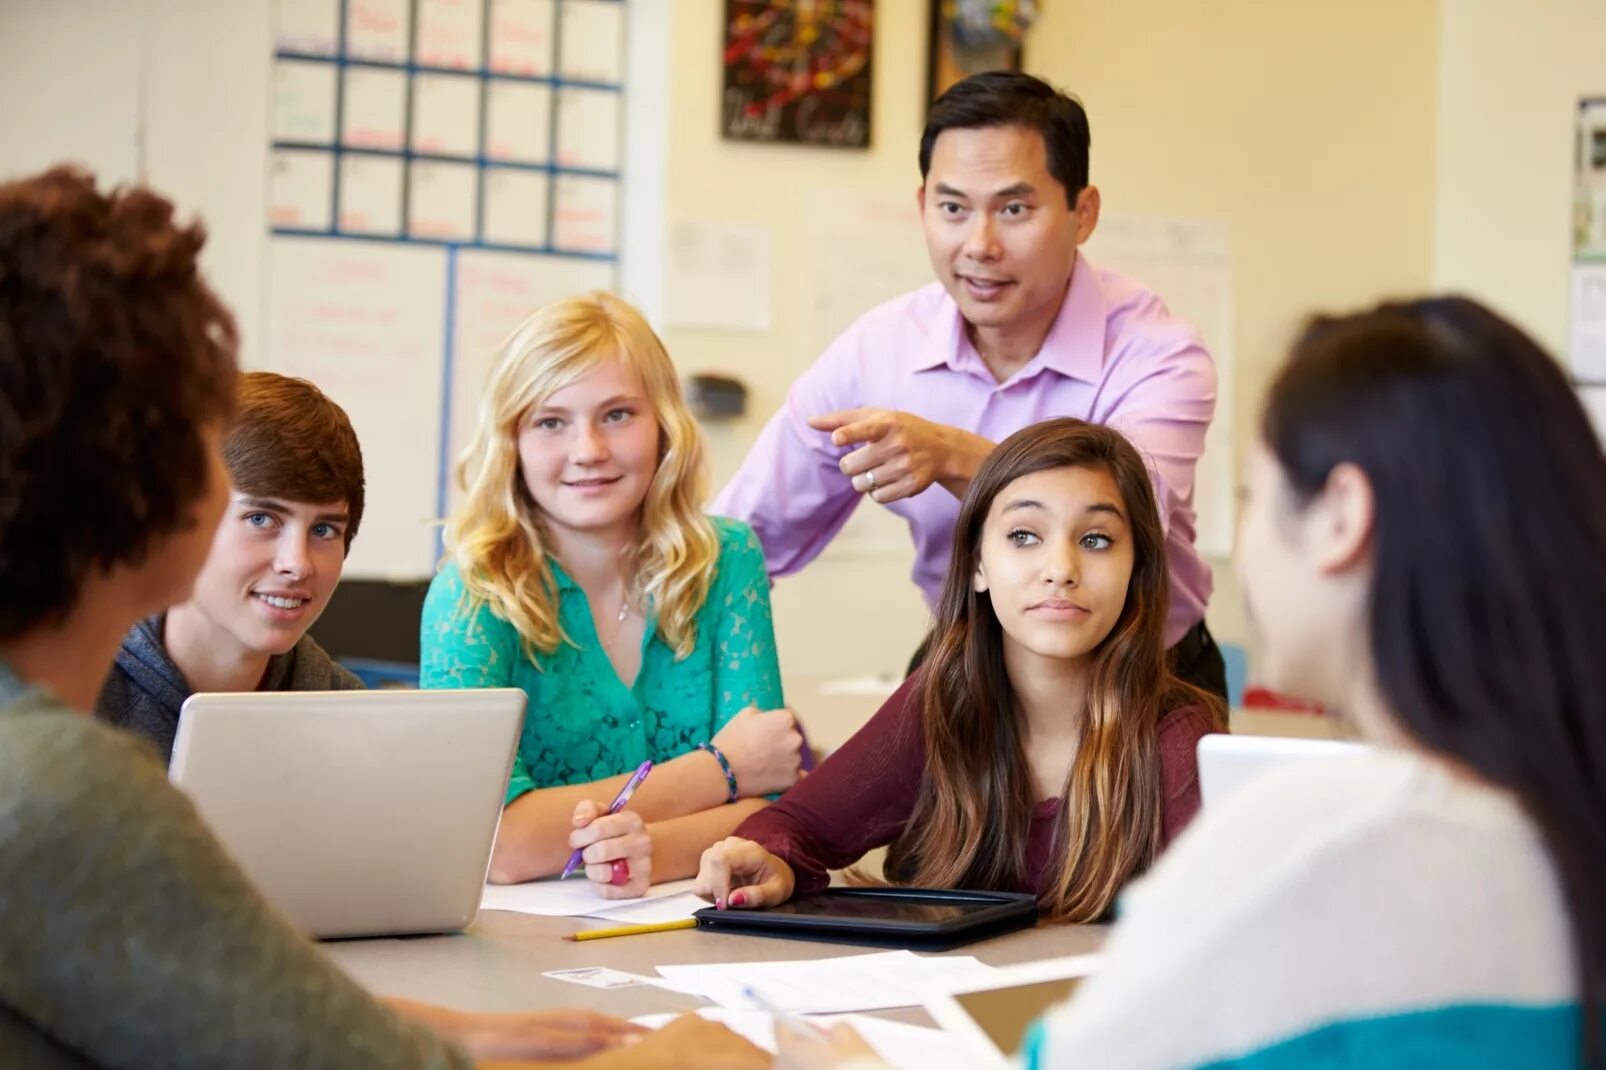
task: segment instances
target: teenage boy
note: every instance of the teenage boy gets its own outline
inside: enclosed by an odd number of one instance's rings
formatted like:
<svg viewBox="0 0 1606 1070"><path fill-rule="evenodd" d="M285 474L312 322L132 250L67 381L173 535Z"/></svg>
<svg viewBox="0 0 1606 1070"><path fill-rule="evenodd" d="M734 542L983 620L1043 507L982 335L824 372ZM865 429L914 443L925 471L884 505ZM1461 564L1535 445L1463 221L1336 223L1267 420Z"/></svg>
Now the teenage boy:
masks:
<svg viewBox="0 0 1606 1070"><path fill-rule="evenodd" d="M361 689L361 680L337 663L307 633L333 594L365 505L363 463L357 438L344 411L309 381L255 371L240 377L236 418L223 440L223 454L231 486L229 501L189 600L141 621L125 638L96 706L97 717L151 739L169 760L182 703L195 691L218 692Z"/></svg>

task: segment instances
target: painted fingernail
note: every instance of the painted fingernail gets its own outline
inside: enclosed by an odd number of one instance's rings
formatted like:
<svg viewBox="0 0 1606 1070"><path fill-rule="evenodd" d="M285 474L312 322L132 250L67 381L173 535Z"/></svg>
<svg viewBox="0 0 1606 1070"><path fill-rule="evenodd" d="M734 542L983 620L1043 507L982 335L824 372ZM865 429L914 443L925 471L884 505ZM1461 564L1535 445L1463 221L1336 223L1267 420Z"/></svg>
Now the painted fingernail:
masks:
<svg viewBox="0 0 1606 1070"><path fill-rule="evenodd" d="M715 901L716 910L722 910L726 909L726 903L724 898L716 896Z"/></svg>
<svg viewBox="0 0 1606 1070"><path fill-rule="evenodd" d="M730 898L730 905L734 907L740 907L746 904L746 900L745 893L739 891L732 894Z"/></svg>

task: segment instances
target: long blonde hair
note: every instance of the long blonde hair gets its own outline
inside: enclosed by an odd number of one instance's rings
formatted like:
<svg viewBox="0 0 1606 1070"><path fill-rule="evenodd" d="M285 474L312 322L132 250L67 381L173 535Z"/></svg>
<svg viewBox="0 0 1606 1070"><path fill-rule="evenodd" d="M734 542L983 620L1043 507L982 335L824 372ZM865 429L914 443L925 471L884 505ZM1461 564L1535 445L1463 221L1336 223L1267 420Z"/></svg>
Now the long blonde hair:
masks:
<svg viewBox="0 0 1606 1070"><path fill-rule="evenodd" d="M663 344L635 307L608 293L593 292L552 303L527 318L503 344L481 402L476 433L459 460L456 477L466 496L447 523L446 543L461 572L471 611L483 603L516 628L532 661L571 640L561 628L549 536L542 516L523 481L517 443L520 424L531 410L612 358L625 361L640 374L660 432L659 463L644 500L634 555L637 595L658 611L658 631L680 659L690 654L696 642L695 616L705 601L718 555L717 535L702 508L709 485L703 438L684 400L676 373Z"/></svg>

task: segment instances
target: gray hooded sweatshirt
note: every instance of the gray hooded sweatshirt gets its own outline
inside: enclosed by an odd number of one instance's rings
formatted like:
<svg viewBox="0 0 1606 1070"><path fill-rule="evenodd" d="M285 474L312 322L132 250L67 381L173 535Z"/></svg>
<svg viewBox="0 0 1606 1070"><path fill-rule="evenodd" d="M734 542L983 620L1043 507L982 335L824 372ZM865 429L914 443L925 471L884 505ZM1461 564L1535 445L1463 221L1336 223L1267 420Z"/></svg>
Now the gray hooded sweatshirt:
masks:
<svg viewBox="0 0 1606 1070"><path fill-rule="evenodd" d="M170 759L182 704L194 691L168 653L163 642L164 613L140 621L126 637L96 704L95 717L147 738L156 744L165 763ZM357 690L365 687L359 678L333 660L309 635L304 635L289 652L271 657L259 691Z"/></svg>

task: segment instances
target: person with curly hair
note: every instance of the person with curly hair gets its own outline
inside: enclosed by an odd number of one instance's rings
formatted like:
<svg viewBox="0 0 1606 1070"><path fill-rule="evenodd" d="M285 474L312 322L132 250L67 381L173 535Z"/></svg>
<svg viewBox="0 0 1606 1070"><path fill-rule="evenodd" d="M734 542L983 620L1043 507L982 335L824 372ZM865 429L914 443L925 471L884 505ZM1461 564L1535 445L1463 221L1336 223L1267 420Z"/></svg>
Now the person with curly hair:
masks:
<svg viewBox="0 0 1606 1070"><path fill-rule="evenodd" d="M634 1026L589 1012L473 1014L404 1001L374 999L325 958L255 891L143 743L87 715L125 635L134 621L188 597L230 494L220 447L235 407L237 334L233 319L197 271L203 229L175 224L170 203L145 188L101 192L81 170L60 169L0 186L0 602L0 1065L38 1067L467 1067L477 1058L557 1058L613 1048L637 1032ZM686 1023L636 1044L592 1059L590 1067L687 1065L685 1052L698 1052L698 1066L764 1066L763 1054L706 1023Z"/></svg>

